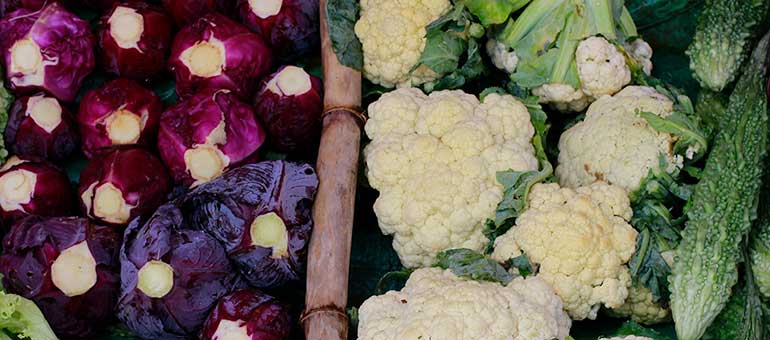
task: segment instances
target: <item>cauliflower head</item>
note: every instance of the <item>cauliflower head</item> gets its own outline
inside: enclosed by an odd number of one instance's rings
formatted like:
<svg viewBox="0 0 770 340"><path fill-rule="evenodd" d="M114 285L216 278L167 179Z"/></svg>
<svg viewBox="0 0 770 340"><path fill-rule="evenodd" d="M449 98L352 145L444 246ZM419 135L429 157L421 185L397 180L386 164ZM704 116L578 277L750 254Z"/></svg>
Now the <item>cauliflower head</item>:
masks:
<svg viewBox="0 0 770 340"><path fill-rule="evenodd" d="M640 65L642 69L645 74L650 75L652 71L653 67L652 59L653 51L650 45L645 41L639 38L636 38L632 42L624 44L624 47L633 59Z"/></svg>
<svg viewBox="0 0 770 340"><path fill-rule="evenodd" d="M595 319L601 305L618 309L626 300L631 280L626 264L635 251L637 231L627 222L633 214L627 194L622 188L602 182L598 182L576 189L560 188L558 184L536 184L529 195L529 208L517 219L514 227L496 240L492 258L501 262L525 253L533 264L539 265L538 277L550 284L563 301L565 310L574 320Z"/></svg>
<svg viewBox="0 0 770 340"><path fill-rule="evenodd" d="M618 92L631 81L631 73L623 53L603 37L594 36L583 40L578 45L575 55L577 65L578 75L581 82L581 89L589 97L597 98L603 95L612 95Z"/></svg>
<svg viewBox="0 0 770 340"><path fill-rule="evenodd" d="M360 18L357 22L354 29L357 36L361 42L364 56L363 75L374 83L387 87L397 86L402 87L417 86L438 79L439 75L423 64L412 72L412 68L417 64L425 47L426 41L426 26L437 19L450 10L452 3L448 0L360 0L361 7Z"/></svg>
<svg viewBox="0 0 770 340"><path fill-rule="evenodd" d="M383 295L371 297L363 303L359 310L358 340L406 340L429 339L454 340L537 340L566 339L572 322L562 308L562 303L551 288L540 278L516 278L506 286L490 282L479 282L457 277L451 271L434 268L425 268L414 271L401 291L391 291Z"/></svg>
<svg viewBox="0 0 770 340"><path fill-rule="evenodd" d="M516 70L519 60L518 56L515 51L504 44L491 38L486 44L486 48L491 60L495 67L508 73L512 73Z"/></svg>
<svg viewBox="0 0 770 340"><path fill-rule="evenodd" d="M532 89L532 93L539 98L539 102L550 106L561 112L579 112L584 110L589 104L589 97L581 90L566 84L557 84L545 84Z"/></svg>
<svg viewBox="0 0 770 340"><path fill-rule="evenodd" d="M671 320L670 310L659 303L655 301L652 291L642 285L634 284L629 290L629 294L627 300L621 307L610 310L611 315L625 318L629 316L632 320L641 324L650 325L657 324Z"/></svg>
<svg viewBox="0 0 770 340"><path fill-rule="evenodd" d="M667 163L665 171L670 172L682 166L683 160L681 156L674 155L672 145L677 139L672 135L658 132L648 125L646 121L638 115L638 111L650 112L663 117L669 116L673 110L673 101L650 87L631 86L625 88L614 96L603 96L589 106L584 120L576 124L561 135L558 146L560 150L556 172L560 184L565 187L574 188L590 184L597 180L602 180L630 191L636 190L649 171L660 167L660 156L664 155Z"/></svg>
<svg viewBox="0 0 770 340"><path fill-rule="evenodd" d="M364 151L369 184L381 193L373 207L383 234L394 234L393 246L405 267L431 266L439 252L453 248L466 248L481 252L487 241L482 232L484 220L494 217L496 207L503 196L503 188L496 180L496 172L505 170L526 171L537 170L538 164L531 141L534 131L527 108L511 95L489 94L481 104L475 96L459 91L439 91L427 96L416 88L403 88L387 93L369 107L369 119L364 129L371 141Z"/></svg>

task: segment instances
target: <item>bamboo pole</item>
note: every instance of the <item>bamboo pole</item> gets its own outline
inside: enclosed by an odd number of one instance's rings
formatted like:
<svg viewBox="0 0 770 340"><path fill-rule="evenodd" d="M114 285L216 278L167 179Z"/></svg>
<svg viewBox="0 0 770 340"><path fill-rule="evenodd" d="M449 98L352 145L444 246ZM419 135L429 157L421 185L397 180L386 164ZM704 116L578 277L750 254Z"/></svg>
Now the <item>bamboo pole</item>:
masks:
<svg viewBox="0 0 770 340"><path fill-rule="evenodd" d="M355 70L341 65L333 51L326 24L325 12L326 0L320 0L320 13L324 87L325 93L323 127L317 163L317 171L320 183L313 211L314 229L309 248L308 260L306 305L302 320L307 340L347 340L348 320L346 312L349 267L360 140L362 119L359 109L361 102L361 73Z"/></svg>

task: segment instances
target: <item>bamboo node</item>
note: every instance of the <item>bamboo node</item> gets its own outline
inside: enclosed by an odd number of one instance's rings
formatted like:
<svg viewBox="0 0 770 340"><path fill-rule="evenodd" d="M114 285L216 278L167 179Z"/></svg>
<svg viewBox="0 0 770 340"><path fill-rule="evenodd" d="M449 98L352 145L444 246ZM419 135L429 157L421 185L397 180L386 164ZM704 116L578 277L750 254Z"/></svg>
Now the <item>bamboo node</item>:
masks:
<svg viewBox="0 0 770 340"><path fill-rule="evenodd" d="M356 120L359 126L360 126L362 130L368 118L364 113L354 108L342 106L336 106L325 109L321 117L322 121L329 115L336 112L341 111L346 112L352 115Z"/></svg>
<svg viewBox="0 0 770 340"><path fill-rule="evenodd" d="M314 316L318 314L330 314L334 315L337 319L348 321L348 316L345 312L341 311L339 307L331 305L333 306L324 306L307 310L303 312L300 318L300 324L304 324L307 320Z"/></svg>

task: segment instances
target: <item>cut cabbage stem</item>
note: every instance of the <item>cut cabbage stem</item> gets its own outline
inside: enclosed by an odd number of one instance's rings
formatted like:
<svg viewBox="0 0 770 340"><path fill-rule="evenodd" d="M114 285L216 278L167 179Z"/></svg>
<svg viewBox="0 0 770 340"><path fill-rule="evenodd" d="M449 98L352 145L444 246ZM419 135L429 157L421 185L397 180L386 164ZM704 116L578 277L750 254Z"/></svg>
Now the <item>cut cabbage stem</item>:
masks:
<svg viewBox="0 0 770 340"><path fill-rule="evenodd" d="M53 284L67 296L70 297L81 295L87 292L95 285L97 281L96 262L85 240L62 251L51 266L51 275Z"/></svg>
<svg viewBox="0 0 770 340"><path fill-rule="evenodd" d="M282 5L283 0L249 0L249 5L253 13L260 18L264 19L277 14L280 12Z"/></svg>
<svg viewBox="0 0 770 340"><path fill-rule="evenodd" d="M168 294L173 287L174 277L174 272L172 267L168 264L161 261L154 260L148 262L139 270L137 288L146 295L152 298L161 298Z"/></svg>
<svg viewBox="0 0 770 340"><path fill-rule="evenodd" d="M125 109L120 109L109 115L105 122L108 136L112 143L117 145L137 143L141 135L142 126L141 117Z"/></svg>
<svg viewBox="0 0 770 340"><path fill-rule="evenodd" d="M199 145L185 152L184 157L187 169L195 180L199 182L205 182L217 177L222 174L227 164L220 152L215 146L203 144L205 145Z"/></svg>
<svg viewBox="0 0 770 340"><path fill-rule="evenodd" d="M266 248L272 248L272 258L283 258L288 256L288 233L284 221L275 212L271 212L259 216L253 220L250 228L250 232L253 245Z"/></svg>
<svg viewBox="0 0 770 340"><path fill-rule="evenodd" d="M130 216L131 206L126 203L121 190L111 183L105 183L96 188L94 193L93 206L94 215L108 222L120 224L128 222Z"/></svg>
<svg viewBox="0 0 770 340"><path fill-rule="evenodd" d="M224 340L251 340L251 336L249 335L247 327L242 320L233 321L224 319L221 319L214 334L213 339Z"/></svg>
<svg viewBox="0 0 770 340"><path fill-rule="evenodd" d="M19 208L19 204L22 204L30 202L36 184L37 176L32 172L25 170L14 170L3 175L0 179L0 202L4 210L15 210Z"/></svg>
<svg viewBox="0 0 770 340"><path fill-rule="evenodd" d="M304 94L311 90L312 86L310 75L302 68L295 66L287 66L275 77L268 86L271 92L281 95L291 96Z"/></svg>
<svg viewBox="0 0 770 340"><path fill-rule="evenodd" d="M37 73L38 70L42 65L43 60L39 45L30 38L15 41L11 49L11 72L20 72L24 74L30 74Z"/></svg>
<svg viewBox="0 0 770 340"><path fill-rule="evenodd" d="M184 62L190 70L191 73L200 77L210 77L218 75L221 73L224 63L224 51L218 46L213 43L206 41L200 41L182 53L183 62Z"/></svg>
<svg viewBox="0 0 770 340"><path fill-rule="evenodd" d="M58 102L55 98L40 96L36 96L34 97L30 97L27 104L27 113L33 120L36 124L47 132L50 133L62 123L62 109Z"/></svg>
<svg viewBox="0 0 770 340"><path fill-rule="evenodd" d="M117 6L112 15L108 21L110 25L110 35L121 48L138 48L138 44L144 31L144 21L142 15L138 13L135 9L121 6Z"/></svg>

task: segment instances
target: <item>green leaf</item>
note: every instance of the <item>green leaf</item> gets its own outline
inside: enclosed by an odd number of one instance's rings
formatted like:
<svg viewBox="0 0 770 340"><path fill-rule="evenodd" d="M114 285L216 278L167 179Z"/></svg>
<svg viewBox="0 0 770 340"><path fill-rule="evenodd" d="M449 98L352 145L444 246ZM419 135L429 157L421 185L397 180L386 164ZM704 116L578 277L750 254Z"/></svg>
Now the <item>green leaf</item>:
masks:
<svg viewBox="0 0 770 340"><path fill-rule="evenodd" d="M519 9L528 3L531 0L466 0L465 4L470 12L478 18L484 26L489 26L495 24L501 24L505 22L513 12Z"/></svg>
<svg viewBox="0 0 770 340"><path fill-rule="evenodd" d="M425 47L417 65L425 65L438 74L447 74L452 72L458 68L460 58L465 51L467 45L465 40L457 34L453 32L437 31L428 33Z"/></svg>
<svg viewBox="0 0 770 340"><path fill-rule="evenodd" d="M471 39L468 43L467 55L467 59L461 68L456 70L449 75L441 79L432 85L429 92L447 89L454 89L462 87L468 81L477 77L486 71L482 60L480 47L476 40Z"/></svg>
<svg viewBox="0 0 770 340"><path fill-rule="evenodd" d="M478 281L482 281L497 282L506 285L514 278L502 266L495 261L481 254L469 249L450 249L438 254L435 266L444 269L450 269L456 276L469 278Z"/></svg>
<svg viewBox="0 0 770 340"><path fill-rule="evenodd" d="M333 49L338 59L341 64L360 71L363 67L363 58L362 45L355 34L354 29L360 9L358 1L354 0L328 0L326 7L326 21L329 35Z"/></svg>
<svg viewBox="0 0 770 340"><path fill-rule="evenodd" d="M534 268L525 253L520 256L513 258L509 261L512 268L516 268L518 271L520 276L525 277L525 278L533 273L534 273Z"/></svg>
<svg viewBox="0 0 770 340"><path fill-rule="evenodd" d="M12 294L8 294L0 292L0 330L6 334L15 336L20 339L43 340L58 340L50 327L39 308L31 301L20 296Z"/></svg>
<svg viewBox="0 0 770 340"><path fill-rule="evenodd" d="M412 269L405 269L398 271L389 272L382 276L378 282L375 291L375 295L381 295L389 291L402 289L409 278L413 271Z"/></svg>
<svg viewBox="0 0 770 340"><path fill-rule="evenodd" d="M4 86L2 81L2 77L0 77L0 164L4 163L6 156L7 158L8 153L5 148L3 135L7 124L9 111L14 99L12 95ZM2 68L0 68L0 74L4 74Z"/></svg>
<svg viewBox="0 0 770 340"><path fill-rule="evenodd" d="M665 118L649 112L639 112L640 116L645 119L650 126L655 130L662 133L668 133L679 138L674 145L673 152L676 154L685 156L685 160L696 161L705 154L708 147L708 139L697 124L682 112L675 112Z"/></svg>

